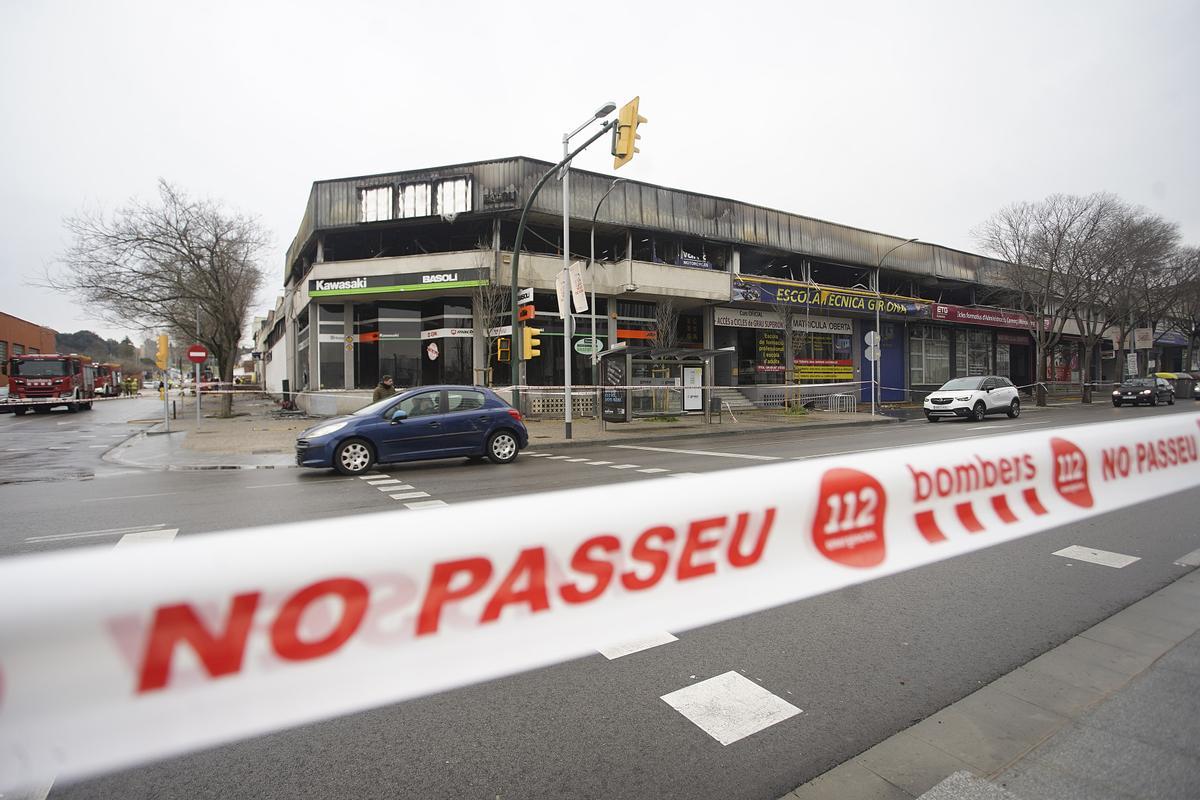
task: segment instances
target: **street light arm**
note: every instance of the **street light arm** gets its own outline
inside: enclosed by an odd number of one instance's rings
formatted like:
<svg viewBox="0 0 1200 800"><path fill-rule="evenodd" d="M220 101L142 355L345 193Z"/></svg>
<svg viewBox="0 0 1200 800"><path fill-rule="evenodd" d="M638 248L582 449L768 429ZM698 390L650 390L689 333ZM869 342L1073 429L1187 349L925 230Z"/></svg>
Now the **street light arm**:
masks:
<svg viewBox="0 0 1200 800"><path fill-rule="evenodd" d="M514 388L519 385L519 372L522 359L522 342L516 332L516 327L518 312L518 266L524 232L532 203L549 178L580 153L612 128L616 123L610 120L585 142L544 173L537 182L523 205L514 245L511 270L511 316L513 327L512 367L513 371L512 379ZM514 405L519 408L519 389L513 388Z"/></svg>
<svg viewBox="0 0 1200 800"><path fill-rule="evenodd" d="M877 270L881 268L882 264L891 253L908 244L920 241L916 238L912 238L896 245L884 254L881 258L877 266Z"/></svg>

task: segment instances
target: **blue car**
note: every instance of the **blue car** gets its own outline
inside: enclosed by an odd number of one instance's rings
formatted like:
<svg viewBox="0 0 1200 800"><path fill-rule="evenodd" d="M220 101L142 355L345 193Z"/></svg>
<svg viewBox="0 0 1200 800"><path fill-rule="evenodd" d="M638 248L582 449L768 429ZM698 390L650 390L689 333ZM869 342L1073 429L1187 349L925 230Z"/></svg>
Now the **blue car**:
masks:
<svg viewBox="0 0 1200 800"><path fill-rule="evenodd" d="M528 443L528 432L519 413L488 388L469 386L433 386L409 390L371 404L350 415L327 420L302 432L296 443L296 461L300 467L333 468L346 475L361 475L378 463L461 457L479 461L486 458L497 464L511 463Z"/></svg>

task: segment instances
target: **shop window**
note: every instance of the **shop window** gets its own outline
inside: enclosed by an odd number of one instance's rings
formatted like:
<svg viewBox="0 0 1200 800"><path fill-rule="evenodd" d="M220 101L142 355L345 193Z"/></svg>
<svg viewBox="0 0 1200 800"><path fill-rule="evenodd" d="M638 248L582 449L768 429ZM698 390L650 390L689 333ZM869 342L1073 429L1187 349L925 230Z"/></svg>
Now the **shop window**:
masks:
<svg viewBox="0 0 1200 800"><path fill-rule="evenodd" d="M431 198L431 185L426 183L403 185L399 187L399 219L424 217L432 215Z"/></svg>
<svg viewBox="0 0 1200 800"><path fill-rule="evenodd" d="M819 333L792 332L793 354L792 380L796 383L824 383L854 380L854 374L851 337L847 335Z"/></svg>
<svg viewBox="0 0 1200 800"><path fill-rule="evenodd" d="M13 349L13 356L20 356L25 354L25 348L23 344L13 343L12 347Z"/></svg>
<svg viewBox="0 0 1200 800"><path fill-rule="evenodd" d="M992 345L992 332L985 330L969 330L968 335L968 355L967 374L972 376L993 374Z"/></svg>
<svg viewBox="0 0 1200 800"><path fill-rule="evenodd" d="M436 196L438 214L444 217L470 211L472 210L471 193L471 178L458 178L440 181L437 185Z"/></svg>
<svg viewBox="0 0 1200 800"><path fill-rule="evenodd" d="M0 341L0 374L8 375L8 343L4 341Z"/></svg>
<svg viewBox="0 0 1200 800"><path fill-rule="evenodd" d="M1010 345L1006 344L998 344L996 350L996 374L1007 377L1011 377Z"/></svg>
<svg viewBox="0 0 1200 800"><path fill-rule="evenodd" d="M359 191L360 213L359 222L370 222L388 220L393 218L392 191L392 186L362 188Z"/></svg>
<svg viewBox="0 0 1200 800"><path fill-rule="evenodd" d="M923 325L915 325L910 328L910 384L915 385L941 385L950 379L950 331L945 328Z"/></svg>

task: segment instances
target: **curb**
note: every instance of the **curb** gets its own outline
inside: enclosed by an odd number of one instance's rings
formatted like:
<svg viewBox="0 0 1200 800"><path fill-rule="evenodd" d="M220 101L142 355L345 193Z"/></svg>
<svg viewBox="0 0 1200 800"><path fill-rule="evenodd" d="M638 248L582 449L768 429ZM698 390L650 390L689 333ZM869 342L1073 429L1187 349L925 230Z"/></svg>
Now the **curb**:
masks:
<svg viewBox="0 0 1200 800"><path fill-rule="evenodd" d="M868 420L845 423L835 423L795 424L757 428L750 430L737 429L716 431L701 433L676 433L660 436L642 436L626 439L607 439L567 440L556 442L537 440L531 437L529 447L575 448L589 446L600 446L616 444L638 444L704 437L717 437L756 433L774 433L800 430L809 431L854 428L878 425L903 423L907 420L889 417L873 421Z"/></svg>
<svg viewBox="0 0 1200 800"><path fill-rule="evenodd" d="M166 431L156 431L152 428L134 434L101 453L101 460L107 463L148 470L184 472L197 471L260 470L275 470L300 469L299 465L291 464L272 465L210 464L149 464L121 457L118 451L124 448L136 438L166 434Z"/></svg>

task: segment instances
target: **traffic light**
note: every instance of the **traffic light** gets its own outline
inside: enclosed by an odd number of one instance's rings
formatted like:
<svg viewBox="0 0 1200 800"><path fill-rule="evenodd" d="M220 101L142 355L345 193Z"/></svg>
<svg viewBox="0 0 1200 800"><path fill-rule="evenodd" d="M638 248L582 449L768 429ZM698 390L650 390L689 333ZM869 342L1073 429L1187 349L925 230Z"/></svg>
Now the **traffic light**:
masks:
<svg viewBox="0 0 1200 800"><path fill-rule="evenodd" d="M495 358L497 362L509 362L511 359L511 343L509 337L501 337L495 340Z"/></svg>
<svg viewBox="0 0 1200 800"><path fill-rule="evenodd" d="M156 366L160 369L165 370L169 365L169 340L167 335L163 334L158 336L157 341Z"/></svg>
<svg viewBox="0 0 1200 800"><path fill-rule="evenodd" d="M618 168L632 160L634 154L640 151L635 142L641 137L637 132L638 125L649 121L638 114L639 97L636 97L620 109L617 124L613 130L612 147L611 151L614 158L614 168Z"/></svg>
<svg viewBox="0 0 1200 800"><path fill-rule="evenodd" d="M539 329L528 326L523 326L523 354L525 359L531 359L540 355L540 341L537 337L542 333L542 329Z"/></svg>

